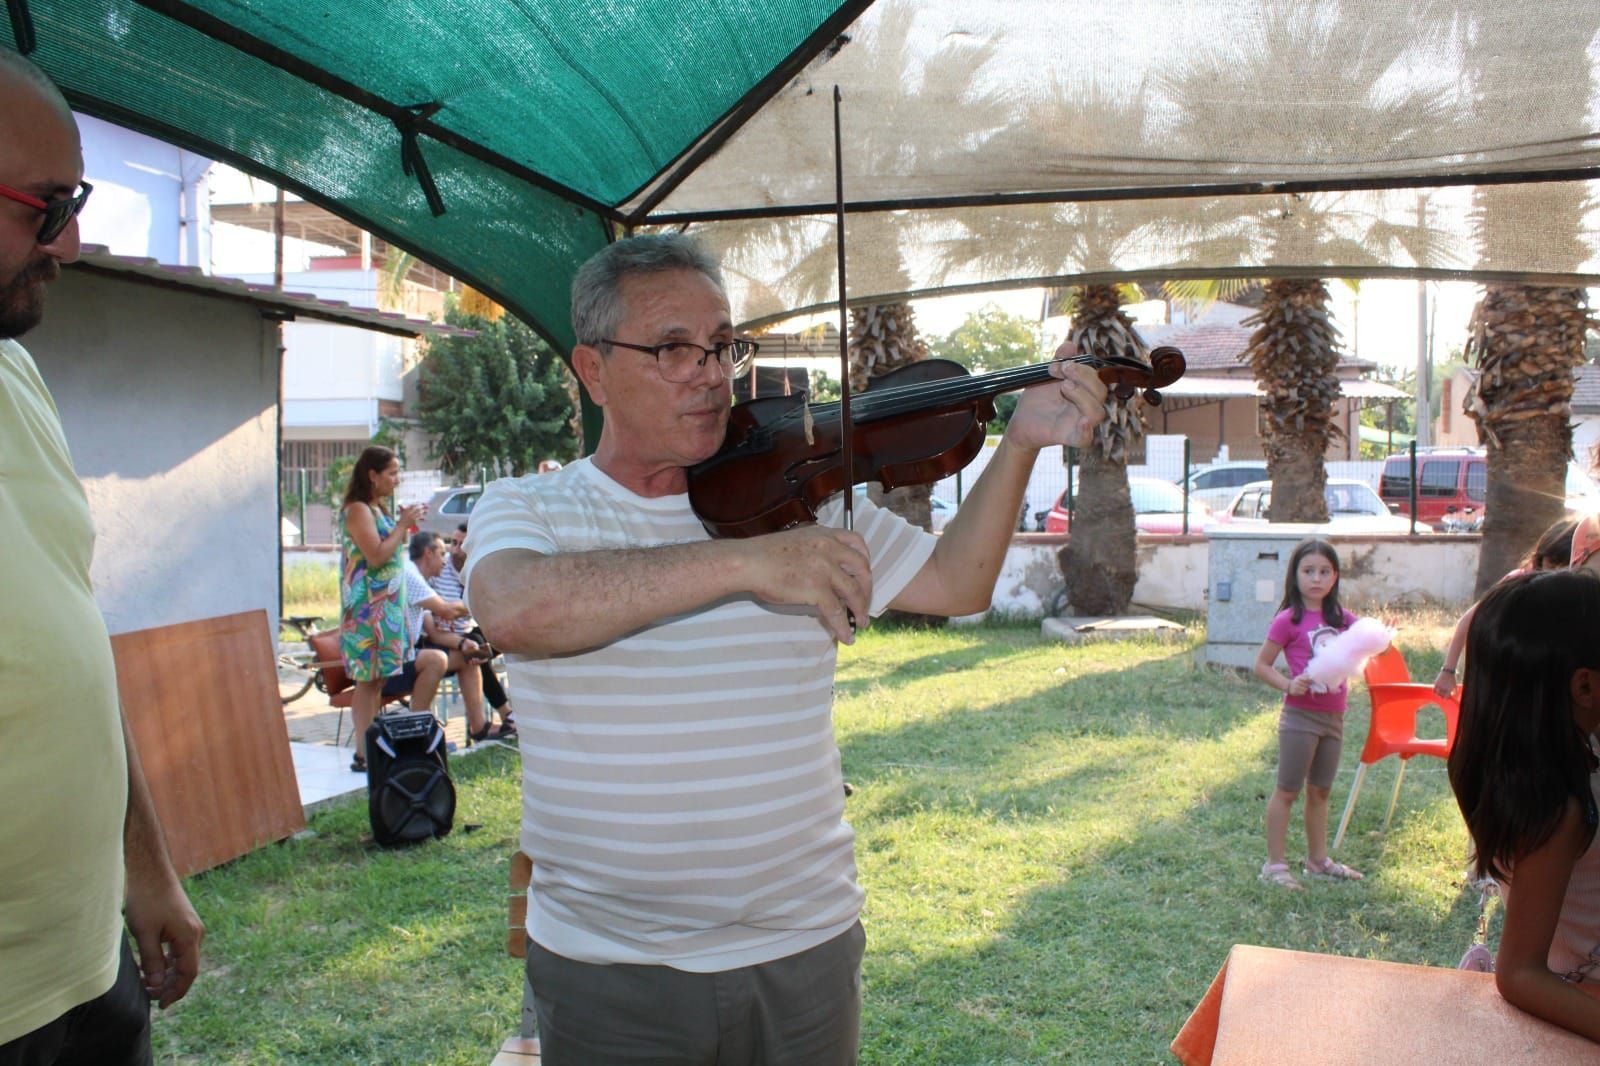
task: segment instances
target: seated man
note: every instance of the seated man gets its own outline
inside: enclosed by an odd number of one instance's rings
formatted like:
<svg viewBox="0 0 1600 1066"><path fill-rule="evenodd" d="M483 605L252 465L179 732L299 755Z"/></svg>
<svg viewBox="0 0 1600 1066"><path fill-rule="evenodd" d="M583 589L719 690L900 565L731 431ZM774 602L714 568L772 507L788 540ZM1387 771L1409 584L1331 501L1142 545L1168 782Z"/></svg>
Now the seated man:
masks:
<svg viewBox="0 0 1600 1066"><path fill-rule="evenodd" d="M470 682L464 674L460 678L463 701L466 706L471 738L474 742L489 740L511 740L517 736L506 692L492 664L496 654L470 616L451 621L435 618L425 631L420 647L437 647L447 651L461 651L462 665L477 664L478 678ZM459 572L466 558L462 545L466 537L466 526L463 522L445 544L446 550L443 564L437 575L427 575L429 583L439 595L451 602L459 602L465 598ZM484 713L484 698L493 710L501 714L502 724L494 729L492 717Z"/></svg>
<svg viewBox="0 0 1600 1066"><path fill-rule="evenodd" d="M440 680L466 663L458 651L455 660L445 650L420 645L425 614L452 620L466 616L467 608L463 603L446 601L427 583L426 576L429 572L437 573L444 560L443 543L434 533L420 532L411 538L403 579L406 584L405 609L407 628L406 660L402 671L387 678L382 691L388 696L409 696L412 710L430 710ZM352 764L352 770L365 771L365 761L358 755Z"/></svg>

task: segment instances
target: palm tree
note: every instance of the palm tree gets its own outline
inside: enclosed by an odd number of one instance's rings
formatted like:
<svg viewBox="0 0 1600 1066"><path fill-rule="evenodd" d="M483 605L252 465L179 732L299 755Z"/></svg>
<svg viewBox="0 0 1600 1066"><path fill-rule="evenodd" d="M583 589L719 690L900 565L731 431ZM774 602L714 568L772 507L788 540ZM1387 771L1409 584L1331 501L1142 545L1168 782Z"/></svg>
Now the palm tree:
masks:
<svg viewBox="0 0 1600 1066"><path fill-rule="evenodd" d="M1571 401L1574 369L1584 362L1584 332L1594 324L1583 288L1496 283L1487 285L1471 319L1467 355L1480 374L1464 403L1487 447L1485 517L1476 588L1480 595L1510 570L1549 524L1562 517L1566 465L1571 452ZM1553 251L1574 272L1589 258L1583 218L1594 205L1581 184L1481 187L1473 195L1473 226L1481 260L1488 266L1504 253L1516 258L1518 242L1536 240L1545 256ZM1590 5L1579 25L1564 24L1562 33L1548 42L1549 86L1572 86L1564 118L1574 138L1590 137L1587 115L1593 82L1586 44L1600 31L1600 9ZM1506 91L1496 57L1479 48L1468 53L1468 82L1474 97ZM1480 24L1519 17L1504 6L1480 2L1464 5L1461 16L1470 35Z"/></svg>
<svg viewBox="0 0 1600 1066"><path fill-rule="evenodd" d="M1073 516L1073 536L1058 556L1070 600L1077 612L1086 615L1117 615L1127 611L1137 579L1137 535L1127 470L1128 452L1144 433L1143 400L1137 395L1122 400L1113 392L1107 395L1105 420L1097 427L1092 445L1079 451L1078 500ZM1148 361L1148 349L1121 306L1132 287L1098 284L1079 287L1070 296L1074 309L1070 336L1081 354L1130 356Z"/></svg>
<svg viewBox="0 0 1600 1066"><path fill-rule="evenodd" d="M1281 151L1281 129L1263 129L1254 102L1242 102L1236 115L1214 90L1217 85L1254 84L1266 95L1273 85L1325 84L1327 99L1361 101L1344 123L1306 124L1299 148L1306 161L1337 158L1349 123L1369 124L1384 139L1386 154L1402 158L1411 144L1430 140L1454 120L1447 101L1432 88L1403 91L1410 41L1332 2L1304 0L1272 10L1253 36L1214 42L1164 81L1175 121L1170 133L1176 142L1203 158L1219 128L1245 145L1234 150L1249 156L1249 141L1259 133L1262 159ZM1273 486L1271 520L1325 522L1325 460L1329 446L1341 432L1331 416L1340 391L1333 371L1339 361L1338 335L1328 315L1329 293L1321 279L1280 277L1267 283L1264 304L1246 323L1257 327L1243 358L1250 362L1263 392L1265 450ZM1372 211L1372 194L1322 194L1240 197L1216 199L1196 213L1189 244L1207 260L1220 248L1237 261L1257 260L1271 278L1274 266L1322 262L1354 266L1390 265L1407 259L1423 267L1449 260L1449 249L1422 223L1407 225L1384 221L1384 213ZM1180 298L1203 300L1218 296L1218 283L1188 283L1173 287Z"/></svg>
<svg viewBox="0 0 1600 1066"><path fill-rule="evenodd" d="M720 257L724 271L752 289L748 296L763 306L806 306L826 302L837 295L835 232L831 218L774 218L739 224L720 223L706 231L716 242L707 246ZM910 304L902 300L851 307L847 374L852 394L869 387L874 379L929 356L927 346L920 338ZM941 76L922 85L917 107L926 107L928 94L943 94L949 108L960 111L967 128L985 130L1002 127L1010 111L976 88L981 70L997 52L994 43L951 38L926 63ZM921 68L908 47L917 13L914 3L887 4L870 28L851 43L844 59L880 71L899 71L892 84L915 84ZM876 142L869 137L852 146L855 161L890 174L916 174L920 168L939 169L940 160L899 138ZM880 291L909 291L912 287L896 232L886 241L875 238L863 242L882 263ZM931 486L909 486L879 497L889 509L925 529L931 528ZM773 260L790 264L781 294L756 281ZM900 94L891 94L878 105L891 108L890 119L862 127L870 131L896 128L891 109L912 103ZM969 146L941 141L934 150L956 155ZM854 221L847 225L847 248L861 249Z"/></svg>
<svg viewBox="0 0 1600 1066"><path fill-rule="evenodd" d="M939 248L942 276L970 268L1042 278L1083 273L1115 273L1120 263L1146 249L1150 241L1171 228L1171 209L1160 201L1148 200L1119 203L1073 203L1034 206L961 218L961 232L943 241ZM1082 614L1116 615L1127 611L1137 579L1137 532L1127 476L1127 459L1144 432L1143 398L1110 396L1093 444L1079 452L1079 488L1071 541L1058 556L1073 608ZM1147 106L1147 87L1142 83L1123 88L1052 78L1042 96L1026 102L1024 116L984 142L982 151L1003 160L1015 153L1037 151L1041 142L1049 154L1067 160L1081 154L1097 130L1141 129ZM1099 282L1065 289L1058 302L1073 315L1070 336L1082 354L1148 358L1148 349L1121 304L1142 297L1137 285Z"/></svg>

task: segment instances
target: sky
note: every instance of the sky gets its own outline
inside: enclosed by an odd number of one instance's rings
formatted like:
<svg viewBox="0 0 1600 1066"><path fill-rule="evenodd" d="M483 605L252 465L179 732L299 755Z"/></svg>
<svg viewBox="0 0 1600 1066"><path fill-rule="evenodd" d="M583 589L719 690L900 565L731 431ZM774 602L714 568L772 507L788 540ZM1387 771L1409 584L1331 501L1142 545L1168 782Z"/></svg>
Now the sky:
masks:
<svg viewBox="0 0 1600 1066"><path fill-rule="evenodd" d="M1351 355L1400 369L1414 369L1417 357L1418 282L1408 280L1378 279L1361 282L1358 292L1339 281L1329 283L1335 318L1346 351ZM947 334L961 324L968 315L992 303L1007 313L1038 321L1043 297L1040 288L919 300L914 305L919 331L926 336ZM1427 287L1433 334L1433 355L1436 365L1445 362L1451 350L1464 347L1468 322L1480 288L1467 282L1428 282ZM1136 321L1160 321L1161 304L1155 301L1132 309Z"/></svg>

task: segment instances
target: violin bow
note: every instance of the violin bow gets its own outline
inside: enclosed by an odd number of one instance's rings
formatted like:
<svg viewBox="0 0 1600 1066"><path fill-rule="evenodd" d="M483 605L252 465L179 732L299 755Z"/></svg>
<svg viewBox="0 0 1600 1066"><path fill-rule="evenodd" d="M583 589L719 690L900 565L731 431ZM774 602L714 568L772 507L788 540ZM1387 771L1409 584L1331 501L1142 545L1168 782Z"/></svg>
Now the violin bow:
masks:
<svg viewBox="0 0 1600 1066"><path fill-rule="evenodd" d="M843 529L853 530L853 452L848 340L848 322L846 278L845 222L842 173L841 92L837 83L833 89L833 123L835 156L836 240L839 298L839 343L841 367L841 419L840 440L844 478Z"/></svg>

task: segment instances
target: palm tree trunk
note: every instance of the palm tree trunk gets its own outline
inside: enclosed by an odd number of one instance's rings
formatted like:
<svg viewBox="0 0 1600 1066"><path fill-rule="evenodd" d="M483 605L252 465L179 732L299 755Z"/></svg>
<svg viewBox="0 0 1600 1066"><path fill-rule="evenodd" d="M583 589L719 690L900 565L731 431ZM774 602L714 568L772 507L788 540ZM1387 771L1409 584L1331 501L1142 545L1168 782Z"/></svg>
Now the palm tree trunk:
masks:
<svg viewBox="0 0 1600 1066"><path fill-rule="evenodd" d="M1080 449L1078 503L1072 515L1071 539L1058 555L1074 614L1093 616L1118 615L1127 611L1137 579L1137 539L1125 461L1107 458L1098 447Z"/></svg>
<svg viewBox="0 0 1600 1066"><path fill-rule="evenodd" d="M1273 486L1269 515L1271 522L1327 522L1325 458L1331 441L1343 433L1332 417L1340 389L1335 371L1339 358L1337 333L1328 311L1329 294L1322 280L1279 279L1268 282L1260 311L1243 322L1257 327L1244 354L1265 394L1262 399L1264 449Z"/></svg>
<svg viewBox="0 0 1600 1066"><path fill-rule="evenodd" d="M1070 542L1057 555L1075 613L1087 615L1117 615L1127 612L1137 580L1137 533L1127 474L1128 450L1144 431L1138 395L1123 399L1114 394L1107 396L1105 420L1097 428L1094 443L1080 451L1078 503L1073 513ZM1090 285L1078 290L1071 337L1081 354L1148 357L1148 353L1131 320L1121 309L1124 293L1113 285Z"/></svg>
<svg viewBox="0 0 1600 1066"><path fill-rule="evenodd" d="M1548 526L1564 516L1566 465L1571 453L1571 401L1574 369L1584 363L1584 336L1591 323L1585 289L1515 285L1487 285L1471 321L1467 353L1480 373L1465 403L1488 447L1484 531L1475 590L1479 596L1512 569Z"/></svg>
<svg viewBox="0 0 1600 1066"><path fill-rule="evenodd" d="M852 308L849 344L849 387L853 395L866 389L871 381L903 366L928 358L929 350L918 334L913 308L907 302ZM872 499L912 524L931 531L931 484L900 487L885 494L875 487L870 491ZM926 626L941 626L946 618L889 610L884 617L900 622Z"/></svg>

